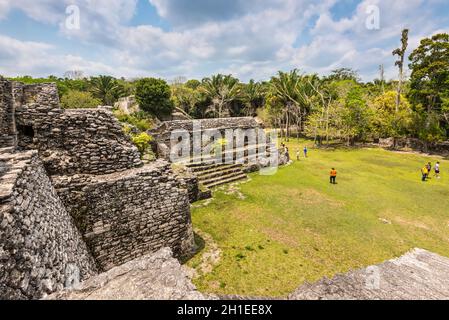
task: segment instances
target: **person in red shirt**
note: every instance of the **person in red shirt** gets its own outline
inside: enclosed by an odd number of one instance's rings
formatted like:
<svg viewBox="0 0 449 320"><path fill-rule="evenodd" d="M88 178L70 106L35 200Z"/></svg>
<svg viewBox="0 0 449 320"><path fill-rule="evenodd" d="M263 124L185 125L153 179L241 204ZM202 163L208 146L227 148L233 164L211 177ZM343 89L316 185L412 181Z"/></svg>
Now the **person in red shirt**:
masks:
<svg viewBox="0 0 449 320"><path fill-rule="evenodd" d="M330 173L330 183L332 184L336 184L336 182L337 172L335 168L332 168L332 169Z"/></svg>

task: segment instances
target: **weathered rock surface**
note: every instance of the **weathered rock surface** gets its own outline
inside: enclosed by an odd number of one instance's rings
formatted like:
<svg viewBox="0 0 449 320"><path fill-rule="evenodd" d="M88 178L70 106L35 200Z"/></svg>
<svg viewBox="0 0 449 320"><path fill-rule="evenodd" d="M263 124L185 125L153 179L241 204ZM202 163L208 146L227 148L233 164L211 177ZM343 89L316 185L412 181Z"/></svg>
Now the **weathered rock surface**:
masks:
<svg viewBox="0 0 449 320"><path fill-rule="evenodd" d="M194 244L188 193L173 173L169 164L164 161L157 161L143 167L106 175L99 175L53 176L52 180L57 191L68 211L74 218L76 225L83 235L86 242L101 270L105 271L143 255L156 251L164 247L170 247L177 257L188 255L193 250Z"/></svg>
<svg viewBox="0 0 449 320"><path fill-rule="evenodd" d="M214 299L214 296L206 296L197 291L195 287L191 282L183 268L177 260L173 258L170 249L165 248L152 255L148 255L137 259L118 267L112 269L107 272L91 278L80 285L79 289L70 291L66 290L52 295L46 298L50 300L195 300Z"/></svg>
<svg viewBox="0 0 449 320"><path fill-rule="evenodd" d="M338 275L332 279L324 279L316 283L303 285L287 298L293 300L407 300L449 299L449 259L422 249L415 249L399 258L387 261L381 264L363 269L352 271L346 274Z"/></svg>
<svg viewBox="0 0 449 320"><path fill-rule="evenodd" d="M6 153L0 154L0 299L38 299L45 293L50 293L72 285L96 273L96 265L86 246L79 232L74 225L71 217L67 212L51 183L38 156L36 150L18 153Z"/></svg>
<svg viewBox="0 0 449 320"><path fill-rule="evenodd" d="M85 279L99 271L104 271L165 247L170 247L177 257L188 255L194 246L188 195L188 184L174 175L169 163L161 161L143 166L138 150L124 133L121 126L108 108L76 110L61 110L56 84L27 85L0 78L0 238L0 299L36 299Z"/></svg>

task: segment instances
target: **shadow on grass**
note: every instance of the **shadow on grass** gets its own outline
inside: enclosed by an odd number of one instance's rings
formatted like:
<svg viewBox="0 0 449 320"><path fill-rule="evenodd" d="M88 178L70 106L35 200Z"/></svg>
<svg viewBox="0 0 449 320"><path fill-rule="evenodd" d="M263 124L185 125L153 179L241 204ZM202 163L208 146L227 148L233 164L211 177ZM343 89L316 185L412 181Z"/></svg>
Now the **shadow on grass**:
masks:
<svg viewBox="0 0 449 320"><path fill-rule="evenodd" d="M180 260L181 264L185 264L195 257L198 254L202 252L205 247L206 243L204 239L198 234L195 231L194 234L194 250L187 255L180 258Z"/></svg>

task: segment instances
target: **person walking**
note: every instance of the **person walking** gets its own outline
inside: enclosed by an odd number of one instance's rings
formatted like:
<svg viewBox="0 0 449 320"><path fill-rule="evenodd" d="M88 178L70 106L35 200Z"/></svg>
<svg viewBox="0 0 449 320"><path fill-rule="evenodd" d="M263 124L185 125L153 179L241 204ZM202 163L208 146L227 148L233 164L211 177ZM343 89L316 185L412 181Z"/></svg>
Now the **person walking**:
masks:
<svg viewBox="0 0 449 320"><path fill-rule="evenodd" d="M304 148L304 155L306 159L308 156L308 149L306 145Z"/></svg>
<svg viewBox="0 0 449 320"><path fill-rule="evenodd" d="M422 180L423 182L427 181L428 175L429 174L428 167L426 164L421 170L422 174Z"/></svg>
<svg viewBox="0 0 449 320"><path fill-rule="evenodd" d="M290 156L288 147L285 147L284 149L286 160L287 158L287 162L290 162Z"/></svg>
<svg viewBox="0 0 449 320"><path fill-rule="evenodd" d="M427 175L426 179L431 179L432 167L432 166L431 162L427 162L429 163L426 166L427 171Z"/></svg>
<svg viewBox="0 0 449 320"><path fill-rule="evenodd" d="M330 173L330 183L332 184L336 184L337 172L335 168L332 168L331 172Z"/></svg>
<svg viewBox="0 0 449 320"><path fill-rule="evenodd" d="M438 179L440 179L440 162L437 162L435 165L435 177Z"/></svg>
<svg viewBox="0 0 449 320"><path fill-rule="evenodd" d="M300 149L296 149L296 157L297 161L300 161Z"/></svg>

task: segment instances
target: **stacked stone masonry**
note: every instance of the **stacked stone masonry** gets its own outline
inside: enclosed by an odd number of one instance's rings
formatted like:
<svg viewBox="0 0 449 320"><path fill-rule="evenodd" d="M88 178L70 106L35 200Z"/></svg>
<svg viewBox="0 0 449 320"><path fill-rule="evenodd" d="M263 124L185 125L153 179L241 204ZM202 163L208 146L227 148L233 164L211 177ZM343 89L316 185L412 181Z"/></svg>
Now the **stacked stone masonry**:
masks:
<svg viewBox="0 0 449 320"><path fill-rule="evenodd" d="M52 292L71 286L84 279L88 278L96 273L96 266L79 232L75 227L70 216L64 207L50 181L40 160L35 151L17 153L5 153L0 156L1 183L0 196L0 299L35 299Z"/></svg>
<svg viewBox="0 0 449 320"><path fill-rule="evenodd" d="M71 110L64 110L60 108L57 87L53 84L25 85L13 82L13 97L19 148L25 149L34 149L38 150L47 169L50 174L74 174L78 173L95 174L105 174L137 167L142 165L137 148L133 145L127 136L123 134L122 127L110 111L104 108Z"/></svg>
<svg viewBox="0 0 449 320"><path fill-rule="evenodd" d="M253 130L256 135L263 130L262 126L253 118L249 117L243 117L241 118L221 118L213 119L191 120L186 120L168 121L164 122L157 128L151 132L158 142L158 153L167 160L170 160L171 153L174 143L178 143L178 141L172 141L172 134L181 131L189 133L191 157L193 162L204 161L210 160L208 156L203 156L202 159L196 159L193 153L194 147L194 141L199 136L201 140L201 134L211 134L211 130L219 132L224 139L230 138L226 134L226 130L232 130L236 133L239 130ZM257 140L250 143L246 142L245 145L247 150L252 147L256 147L261 146L263 149L268 141L261 142ZM235 153L238 144L235 134L227 143L233 144L231 148ZM209 142L201 141L201 147L205 147L208 143L216 143L211 139ZM235 154L232 156L235 158Z"/></svg>
<svg viewBox="0 0 449 320"><path fill-rule="evenodd" d="M169 247L177 257L188 255L193 249L193 233L191 224L188 189L193 184L173 173L169 163L163 161L143 166L137 149L123 132L120 124L107 108L80 110L64 110L60 107L57 89L54 84L25 85L0 78L0 154L6 159L0 168L3 181L1 186L0 247L1 272L0 277L1 298L15 298L32 299L39 298L48 293L70 286L74 270L79 270L81 280L87 278L96 272L106 270L144 255L155 252L163 247ZM18 159L20 166L31 166L24 169L26 177L15 184L15 175L19 175L17 165L11 159ZM32 160L20 160L30 153Z"/></svg>
<svg viewBox="0 0 449 320"><path fill-rule="evenodd" d="M178 257L188 254L194 246L192 226L190 216L190 204L187 190L181 187L181 182L176 179L168 163L161 161L150 165L127 171L102 176L78 175L70 177L62 176L52 176L53 183L66 207L74 218L77 226L87 243L101 270L108 270L113 267L164 247L170 247L174 253Z"/></svg>

